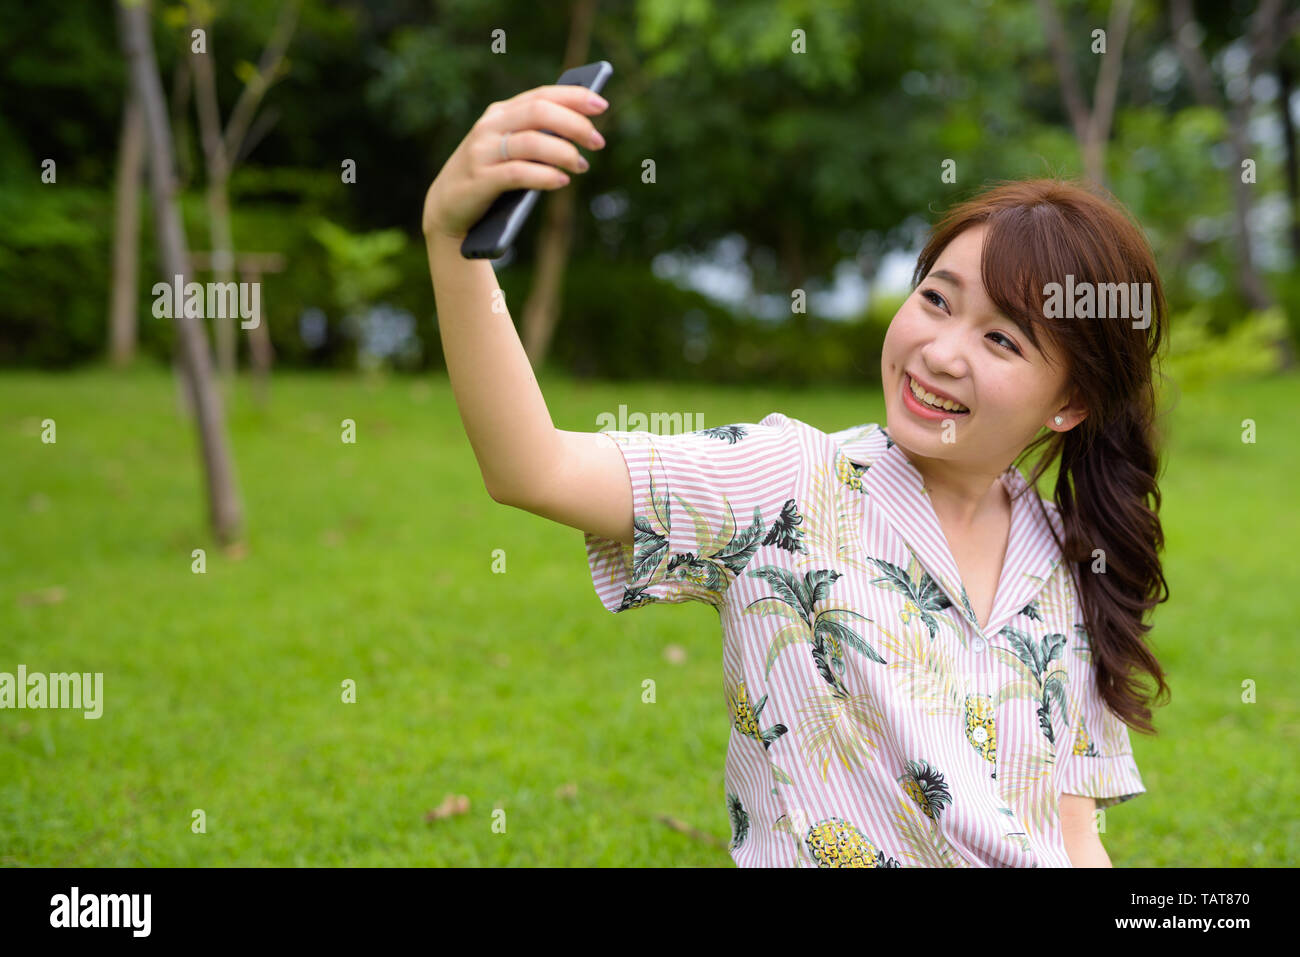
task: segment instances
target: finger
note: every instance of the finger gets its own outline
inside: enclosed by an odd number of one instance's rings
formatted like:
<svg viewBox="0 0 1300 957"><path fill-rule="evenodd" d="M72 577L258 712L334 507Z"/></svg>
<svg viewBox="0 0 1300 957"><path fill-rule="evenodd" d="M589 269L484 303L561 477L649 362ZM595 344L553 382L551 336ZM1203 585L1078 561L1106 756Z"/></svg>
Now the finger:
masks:
<svg viewBox="0 0 1300 957"><path fill-rule="evenodd" d="M570 182L570 178L564 172L549 165L525 160L512 160L488 166L482 174L491 184L494 190L500 192L512 189L527 189L550 190L561 188Z"/></svg>
<svg viewBox="0 0 1300 957"><path fill-rule="evenodd" d="M522 130L510 134L505 145L507 156L501 159L501 136L492 132L483 138L481 158L484 164L507 162L513 160L530 160L565 168L577 173L585 172L588 167L587 162L575 146L565 139L534 130Z"/></svg>
<svg viewBox="0 0 1300 957"><path fill-rule="evenodd" d="M535 97L516 101L509 101L487 121L486 128L501 132L533 129L549 131L569 140L578 147L595 149L603 147L604 141L589 118L581 113L562 104L542 97Z"/></svg>
<svg viewBox="0 0 1300 957"><path fill-rule="evenodd" d="M510 99L514 101L541 98L556 102L584 114L597 114L603 111L608 105L604 98L581 85L569 84L552 84L539 86L521 93Z"/></svg>

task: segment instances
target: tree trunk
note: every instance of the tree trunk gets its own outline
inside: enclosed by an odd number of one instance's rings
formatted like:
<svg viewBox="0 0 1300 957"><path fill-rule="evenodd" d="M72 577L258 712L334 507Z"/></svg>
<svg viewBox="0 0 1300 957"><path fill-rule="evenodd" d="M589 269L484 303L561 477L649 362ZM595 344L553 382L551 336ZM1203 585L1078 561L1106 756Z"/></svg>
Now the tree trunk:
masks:
<svg viewBox="0 0 1300 957"><path fill-rule="evenodd" d="M259 300L262 314L257 325L249 329L250 363L252 372L254 400L258 406L265 407L269 400L270 373L274 352L269 333L266 303ZM249 283L261 281L261 274L253 270L241 271L241 280Z"/></svg>
<svg viewBox="0 0 1300 957"><path fill-rule="evenodd" d="M1112 125L1123 55L1134 0L1117 0L1111 9L1106 34L1106 52L1102 55L1091 108L1087 105L1066 37L1066 32L1052 0L1038 0L1038 8L1057 73L1064 106L1078 143L1084 169L1084 177L1100 185L1106 185L1105 163L1106 151Z"/></svg>
<svg viewBox="0 0 1300 957"><path fill-rule="evenodd" d="M142 107L147 132L151 195L155 229L166 282L173 282L179 274L183 285L190 273L188 250L175 191L174 156L169 119L153 47L147 4L141 0L118 0L117 12L121 45L127 61L132 87ZM242 518L225 432L223 411L214 386L207 342L198 319L184 316L183 304L178 304L177 326L187 382L198 420L199 440L206 483L211 526L218 542L225 546L238 539Z"/></svg>
<svg viewBox="0 0 1300 957"><path fill-rule="evenodd" d="M544 361L557 324L565 271L572 242L575 194L579 182L575 179L569 188L550 192L539 239L537 262L532 285L521 315L521 336L526 353L534 369L539 369ZM564 61L568 68L587 62L596 10L596 0L574 0L570 30Z"/></svg>
<svg viewBox="0 0 1300 957"><path fill-rule="evenodd" d="M190 54L195 82L195 99L205 160L210 251L214 281L221 283L233 281L233 247L228 196L228 183L230 167L222 138L214 72L211 57L205 44L204 52ZM235 373L237 344L234 317L211 317L216 348L218 373L223 380L230 381ZM193 16L190 21L192 29L201 26Z"/></svg>
<svg viewBox="0 0 1300 957"><path fill-rule="evenodd" d="M110 340L109 347L111 363L118 368L132 363L135 355L137 336L137 296L140 184L143 171L144 121L138 98L128 90L120 137L115 198L112 287L109 318Z"/></svg>
<svg viewBox="0 0 1300 957"><path fill-rule="evenodd" d="M178 187L182 191L188 187L193 174L191 158L189 154L186 120L186 110L191 92L192 76L188 58L183 55L178 58L177 66L173 76L173 83L170 100L171 126L176 149L176 168ZM185 49L188 49L190 38L186 37Z"/></svg>

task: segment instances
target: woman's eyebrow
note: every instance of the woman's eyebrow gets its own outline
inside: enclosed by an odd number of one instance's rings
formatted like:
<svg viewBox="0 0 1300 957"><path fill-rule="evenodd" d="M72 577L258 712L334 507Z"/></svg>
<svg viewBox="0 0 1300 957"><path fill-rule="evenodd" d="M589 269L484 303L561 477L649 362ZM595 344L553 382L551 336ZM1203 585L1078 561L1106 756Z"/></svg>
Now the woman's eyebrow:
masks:
<svg viewBox="0 0 1300 957"><path fill-rule="evenodd" d="M963 282L957 275L945 269L939 269L934 271L930 274L930 278L945 280L949 282L959 290L963 289Z"/></svg>

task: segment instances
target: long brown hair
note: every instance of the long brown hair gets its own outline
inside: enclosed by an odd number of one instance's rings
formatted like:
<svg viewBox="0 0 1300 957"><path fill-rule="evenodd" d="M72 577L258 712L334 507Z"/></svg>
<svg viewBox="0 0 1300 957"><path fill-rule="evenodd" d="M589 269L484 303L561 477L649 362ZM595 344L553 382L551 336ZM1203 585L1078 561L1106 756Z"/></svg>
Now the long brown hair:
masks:
<svg viewBox="0 0 1300 957"><path fill-rule="evenodd" d="M1074 576L1092 652L1098 691L1112 711L1134 729L1155 734L1143 677L1155 679L1154 704L1169 693L1162 669L1145 642L1147 611L1170 597L1158 553L1164 547L1159 508L1156 389L1153 378L1166 329L1166 302L1154 258L1140 227L1112 194L1094 185L1058 179L1001 182L950 209L934 227L914 269L913 288L922 281L950 241L970 226L986 225L980 276L991 300L1040 349L1040 334L1052 342L1067 361L1067 379L1089 414L1066 433L1047 430L1024 449L1017 463L1044 449L1027 481L1032 489L1057 458L1060 462L1054 495L1065 537L1056 541ZM1149 327L1135 329L1130 318L1048 318L1048 283L1067 285L1069 274L1077 284L1150 283ZM1095 548L1103 551L1104 574L1096 572Z"/></svg>

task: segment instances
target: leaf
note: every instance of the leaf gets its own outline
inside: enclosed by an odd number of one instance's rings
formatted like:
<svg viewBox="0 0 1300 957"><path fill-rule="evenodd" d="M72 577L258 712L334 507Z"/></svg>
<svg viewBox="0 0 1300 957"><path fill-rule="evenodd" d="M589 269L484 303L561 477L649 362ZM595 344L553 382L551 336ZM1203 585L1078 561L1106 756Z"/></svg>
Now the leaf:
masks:
<svg viewBox="0 0 1300 957"><path fill-rule="evenodd" d="M18 601L21 606L48 605L62 603L66 597L66 589L62 586L51 586L51 587L32 592L25 593L18 596Z"/></svg>
<svg viewBox="0 0 1300 957"><path fill-rule="evenodd" d="M251 85L259 74L255 65L246 60L240 60L233 66L233 71L239 80L246 85Z"/></svg>
<svg viewBox="0 0 1300 957"><path fill-rule="evenodd" d="M470 803L467 796L448 794L439 806L427 812L425 816L425 821L432 821L469 812Z"/></svg>
<svg viewBox="0 0 1300 957"><path fill-rule="evenodd" d="M779 655L784 649L808 640L808 633L806 625L802 621L789 625L782 629L774 636L767 653L765 664L765 677L769 675L774 663Z"/></svg>

